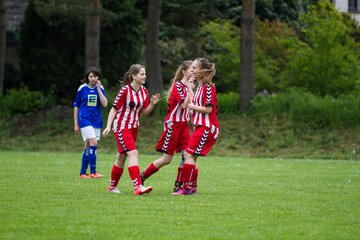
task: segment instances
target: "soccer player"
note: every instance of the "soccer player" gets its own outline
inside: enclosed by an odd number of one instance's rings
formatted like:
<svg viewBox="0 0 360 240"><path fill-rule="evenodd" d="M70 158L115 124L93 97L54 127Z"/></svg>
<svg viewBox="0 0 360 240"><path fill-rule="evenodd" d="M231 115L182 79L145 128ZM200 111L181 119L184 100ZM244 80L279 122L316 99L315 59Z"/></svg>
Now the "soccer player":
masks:
<svg viewBox="0 0 360 240"><path fill-rule="evenodd" d="M103 126L102 111L102 106L106 107L108 103L103 86L102 86L100 81L101 75L98 69L94 67L90 67L85 75L85 79L80 81L83 83L78 89L75 100L73 104L74 108L74 131L77 133L81 132L82 137L85 144L82 158L82 162L80 172L80 178L100 178L104 176L96 172L96 164L97 158L96 151L98 143L100 139L100 130ZM87 174L87 168L90 163L90 175Z"/></svg>
<svg viewBox="0 0 360 240"><path fill-rule="evenodd" d="M189 98L187 98L188 89L187 85L190 79L193 75L190 67L192 63L191 59L183 62L178 68L172 82L169 92L167 115L164 122L164 130L156 146L156 151L163 153L161 157L150 164L141 175L143 182L148 178L155 173L162 167L170 163L175 152L182 152L182 156L187 146L190 136L190 128L188 124L189 120L189 110L184 106L188 104ZM181 178L184 161L182 160L178 168L178 172L173 191L178 191L182 185Z"/></svg>
<svg viewBox="0 0 360 240"><path fill-rule="evenodd" d="M193 194L197 189L196 185L198 172L196 165L196 162L199 156L206 156L215 143L215 142L219 135L219 127L217 115L217 102L215 85L212 83L212 79L216 73L215 64L211 63L206 58L197 58L192 64L191 68L198 84L197 90L194 95L191 87L188 88L188 96L192 99L187 107L191 110L193 110L192 122L195 128L184 155L185 161L183 168L183 186L179 191L173 192L173 195L186 195Z"/></svg>
<svg viewBox="0 0 360 240"><path fill-rule="evenodd" d="M136 142L138 131L140 114L143 114L147 115L151 113L155 104L157 104L161 97L158 93L152 96L149 101L149 94L146 88L141 85L145 84L146 74L145 67L139 64L133 64L124 75L124 85L118 92L108 116L106 128L103 131L103 136L107 136L113 123L112 129L117 142L118 153L114 164L111 171L110 185L107 190L113 193L120 193L120 191L117 187L119 181L123 173L126 158L128 157L128 171L134 187L134 195L140 195L151 192L153 188L143 186L140 174L140 170L138 160L138 152L136 148Z"/></svg>

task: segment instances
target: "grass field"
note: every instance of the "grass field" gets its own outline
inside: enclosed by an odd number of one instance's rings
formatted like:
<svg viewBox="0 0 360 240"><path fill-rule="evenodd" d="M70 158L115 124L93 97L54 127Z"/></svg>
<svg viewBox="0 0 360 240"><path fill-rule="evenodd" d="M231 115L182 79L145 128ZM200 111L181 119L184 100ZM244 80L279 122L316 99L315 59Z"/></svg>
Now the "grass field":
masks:
<svg viewBox="0 0 360 240"><path fill-rule="evenodd" d="M98 152L98 171L104 174L104 179L78 179L80 153L22 152L0 151L1 176L0 215L0 239L197 239L360 239L360 161L263 159L207 157L199 160L199 192L191 196L171 196L171 191L176 172L178 159L146 181L146 185L154 185L154 190L149 195L135 196L126 170L119 185L122 195L106 193L110 171L115 155ZM141 155L140 165L143 170L157 155Z"/></svg>

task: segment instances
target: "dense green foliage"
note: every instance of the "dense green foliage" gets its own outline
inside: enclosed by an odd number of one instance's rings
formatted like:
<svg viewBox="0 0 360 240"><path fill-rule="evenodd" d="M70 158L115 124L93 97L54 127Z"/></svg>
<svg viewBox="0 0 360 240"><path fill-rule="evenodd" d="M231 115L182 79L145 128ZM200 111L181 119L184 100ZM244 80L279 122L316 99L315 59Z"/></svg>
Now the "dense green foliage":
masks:
<svg viewBox="0 0 360 240"><path fill-rule="evenodd" d="M306 1L257 1L256 10L257 16L255 38L255 74L256 92L266 91L272 93L286 91L294 87L322 96L330 95L335 97L359 92L359 51L360 27L346 15L338 13L329 1ZM84 19L86 14L85 1L53 0L55 1L33 0L29 5L24 23L21 29L20 36L21 79L11 84L5 81L5 86L19 86L19 82L23 82L30 89L46 93L53 89L58 104L70 104L84 72ZM200 56L208 58L217 65L217 74L214 79L219 93L237 92L240 70L240 31L241 3L235 0L203 1L188 0L180 2L173 0L162 2L159 45L162 58L162 67L165 86L169 83L178 65L185 59L193 59ZM101 64L105 88L115 86L130 64L137 62L143 63L144 38L145 32L144 21L147 11L147 1L125 1L103 0L101 15ZM307 8L310 3L317 3ZM15 76L8 74L9 79Z"/></svg>
<svg viewBox="0 0 360 240"><path fill-rule="evenodd" d="M154 190L148 195L134 196L132 184L125 170L118 186L123 194L112 194L105 192L109 182L110 170L114 161L114 154L105 154L99 149L98 154L98 170L105 175L103 179L78 179L81 153L25 152L0 152L0 162L3 172L12 172L7 177L2 179L0 201L0 209L1 239L145 239L149 240L170 239L272 239L358 239L360 222L359 215L360 182L359 161L266 159L230 157L225 158L209 157L199 160L199 192L192 196L171 196L171 192L179 160L178 154L172 164L163 168L157 173L147 180L145 184L154 186ZM158 156L141 154L140 165L142 170Z"/></svg>
<svg viewBox="0 0 360 240"><path fill-rule="evenodd" d="M106 0L102 0L102 7L107 10L103 15L101 21L101 35L100 44L101 62L102 74L108 81L108 86L115 86L127 70L132 63L140 63L144 64L143 54L144 48L144 34L145 24L140 12L135 6L133 0L120 1Z"/></svg>
<svg viewBox="0 0 360 240"><path fill-rule="evenodd" d="M51 100L54 97L50 95L46 96L40 91L29 91L28 86L21 86L19 90L14 89L10 89L6 95L6 96L2 98L0 102L1 110L0 117L8 117L9 115L22 114L32 113L37 112L46 106L54 104Z"/></svg>
<svg viewBox="0 0 360 240"><path fill-rule="evenodd" d="M83 78L85 66L84 65L85 59L84 55L85 49L85 13L80 11L84 6L78 4L75 5L76 9L69 8L68 13L61 8L50 11L52 4L38 6L31 0L26 13L25 20L20 33L20 48L21 68L22 78L27 86L32 90L39 90L45 92L54 89L58 102L69 104L74 96L77 88L80 83L79 80ZM100 39L102 73L104 77L103 82L107 87L106 80L110 86L115 85L122 76L124 72L132 63L140 61L143 48L143 33L144 27L143 20L139 11L135 9L133 1L129 0L125 1L119 1L103 0L102 3L103 8L101 26L101 41ZM73 88L73 92L68 90ZM80 10L79 14L75 12ZM38 3L45 3L41 1Z"/></svg>
<svg viewBox="0 0 360 240"><path fill-rule="evenodd" d="M163 1L160 29L160 37L159 41L161 56L162 54L162 70L165 83L168 83L173 76L177 67L183 60L192 59L199 57L208 57L208 50L204 46L207 44L206 39L199 38L199 34L201 31L201 26L203 23L217 19L231 19L237 22L241 15L241 7L238 0L204 0L200 1L186 0L180 2L176 0L170 0L168 1ZM139 1L143 3L148 1Z"/></svg>
<svg viewBox="0 0 360 240"><path fill-rule="evenodd" d="M203 41L207 43L204 47L207 51L211 60L216 64L217 70L216 75L214 81L216 83L217 91L222 92L236 92L238 81L240 74L240 29L228 21L223 22L209 22L203 25L201 31L201 35L205 40Z"/></svg>
<svg viewBox="0 0 360 240"><path fill-rule="evenodd" d="M255 71L256 93L265 90L274 92L282 89L284 85L281 81L279 74L286 68L287 60L289 56L288 49L292 49L299 48L301 44L299 40L295 37L295 33L285 24L278 21L271 22L267 21L256 21L255 42L256 46L255 51ZM207 43L205 46L210 57L217 65L217 73L215 80L218 91L223 92L227 92L236 91L240 74L240 29L228 21L218 21L214 22L209 22L203 25L200 37L204 38Z"/></svg>
<svg viewBox="0 0 360 240"><path fill-rule="evenodd" d="M20 44L21 72L22 78L30 90L39 90L44 92L48 92L53 88L58 99L67 99L72 95L68 89L75 89L83 75L84 67L84 47L80 47L84 45L84 24L81 24L76 17L69 16L59 22L56 21L57 17L56 15L46 20L36 12L34 2L30 1L20 33Z"/></svg>
<svg viewBox="0 0 360 240"><path fill-rule="evenodd" d="M351 93L357 93L360 83L359 75L360 57L359 53L360 45L355 39L356 34L349 34L359 32L359 27L354 25L346 16L336 11L331 3L321 1L318 5L311 6L308 11L301 16L302 31L299 35L285 23L278 21L256 21L255 44L255 71L256 93L265 90L269 92L287 91L289 88L296 87L305 91L309 91L320 96L330 95L335 97ZM209 56L217 65L217 87L220 92L236 91L240 74L240 30L229 21L213 21L203 25L200 37L204 37L206 44L204 46Z"/></svg>
<svg viewBox="0 0 360 240"><path fill-rule="evenodd" d="M319 5L315 5L310 7L307 14L302 15L301 19L304 44L302 48L293 49L289 59L289 63L284 72L284 79L287 79L287 87L297 87L311 92L317 95L322 96L330 95L333 96L339 96L345 94L357 92L360 85L359 71L360 73L360 43L354 41L355 39L349 34L350 27L339 12L335 10L334 6L328 2L320 2Z"/></svg>

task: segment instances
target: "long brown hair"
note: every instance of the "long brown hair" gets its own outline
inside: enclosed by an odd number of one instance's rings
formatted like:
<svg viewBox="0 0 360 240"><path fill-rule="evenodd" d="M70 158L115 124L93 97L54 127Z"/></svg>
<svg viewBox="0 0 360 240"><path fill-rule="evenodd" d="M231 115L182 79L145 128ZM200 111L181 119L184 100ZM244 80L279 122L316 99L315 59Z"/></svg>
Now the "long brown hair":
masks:
<svg viewBox="0 0 360 240"><path fill-rule="evenodd" d="M168 94L169 96L176 82L177 82L182 80L184 76L183 71L184 71L188 70L191 65L193 61L191 60L186 60L182 62L178 68L173 79L172 79L170 88L169 89Z"/></svg>
<svg viewBox="0 0 360 240"><path fill-rule="evenodd" d="M80 82L85 83L89 83L88 77L90 73L93 73L93 75L97 76L100 81L101 77L101 74L99 70L95 67L92 66L88 68L86 74L85 73L84 79L80 80Z"/></svg>
<svg viewBox="0 0 360 240"><path fill-rule="evenodd" d="M206 58L198 58L194 60L197 62L198 62L199 71L196 73L195 77L198 82L207 83L211 85L213 85L212 80L216 73L215 65L214 63L210 63Z"/></svg>
<svg viewBox="0 0 360 240"><path fill-rule="evenodd" d="M138 74L140 71L140 69L145 68L143 65L139 64L132 64L129 69L125 74L122 81L120 79L120 83L124 85L124 86L131 83L133 81L133 77L131 76Z"/></svg>

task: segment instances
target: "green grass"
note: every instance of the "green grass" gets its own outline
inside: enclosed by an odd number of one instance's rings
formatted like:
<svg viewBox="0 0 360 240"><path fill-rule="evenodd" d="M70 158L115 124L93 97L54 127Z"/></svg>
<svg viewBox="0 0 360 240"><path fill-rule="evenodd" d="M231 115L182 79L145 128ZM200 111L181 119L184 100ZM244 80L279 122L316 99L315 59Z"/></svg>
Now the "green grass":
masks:
<svg viewBox="0 0 360 240"><path fill-rule="evenodd" d="M214 156L236 157L285 158L335 159L360 160L360 128L338 129L314 129L295 124L287 118L255 118L242 114L224 115L219 116L221 134L209 155ZM26 151L77 152L82 150L83 145L81 136L73 133L73 109L64 107L46 112L41 112L27 116L3 119L0 118L0 151ZM137 142L137 149L144 154L155 154L154 148L163 130L163 122L164 116L155 116L142 116ZM116 142L112 134L106 138L102 137L99 143L99 150L108 153L113 153L116 148Z"/></svg>
<svg viewBox="0 0 360 240"><path fill-rule="evenodd" d="M144 196L134 196L127 171L123 175L119 187L123 193L119 195L106 193L111 166L114 160L114 154L105 153L98 149L98 170L106 176L102 179L78 179L81 153L0 151L1 179L0 187L0 239L358 239L360 232L360 161L322 160L302 160L223 157L207 157L199 160L199 193L193 196L170 196L178 162L178 154L172 164L162 169L145 183L155 186L153 192ZM141 155L140 164L142 169L159 155Z"/></svg>

